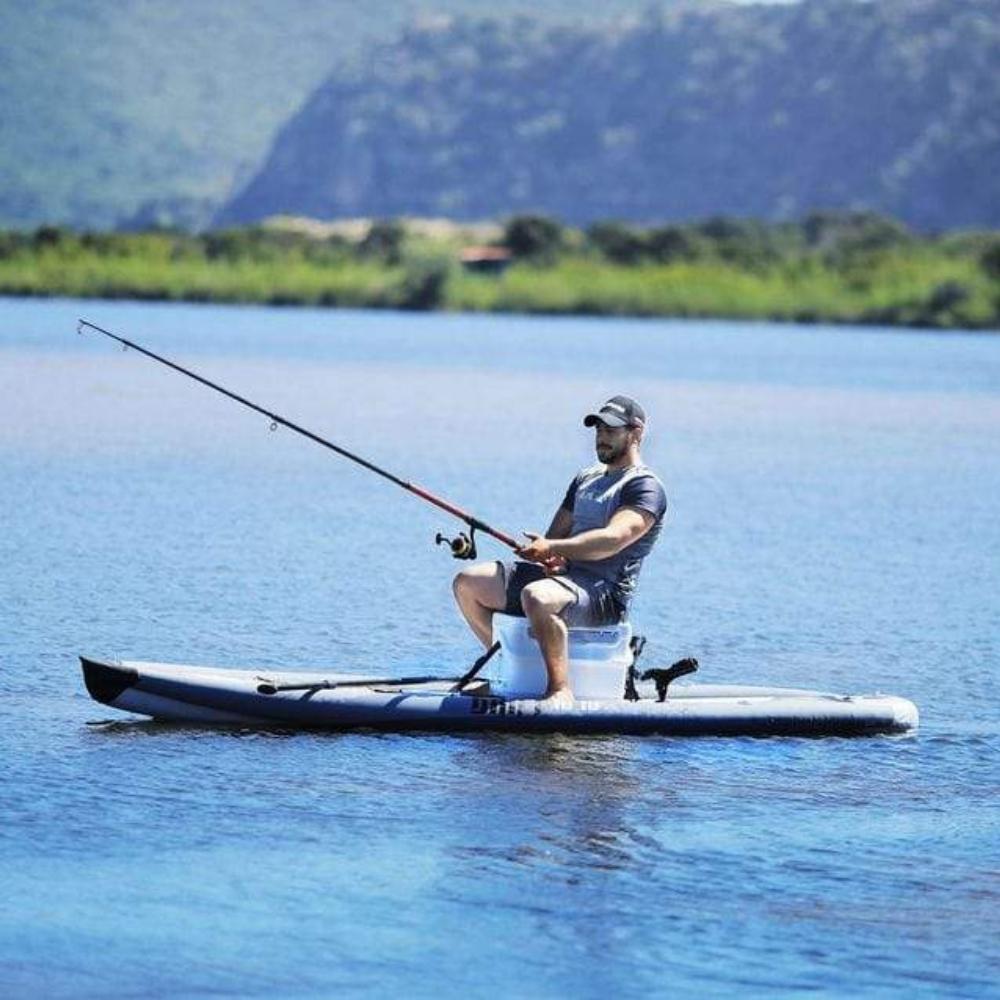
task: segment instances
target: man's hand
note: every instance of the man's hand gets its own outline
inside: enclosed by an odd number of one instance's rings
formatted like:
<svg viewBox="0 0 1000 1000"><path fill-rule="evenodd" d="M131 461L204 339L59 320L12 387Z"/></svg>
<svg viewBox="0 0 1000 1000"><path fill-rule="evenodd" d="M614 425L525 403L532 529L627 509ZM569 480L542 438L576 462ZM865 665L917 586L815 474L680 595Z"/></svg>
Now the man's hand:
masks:
<svg viewBox="0 0 1000 1000"><path fill-rule="evenodd" d="M527 544L517 549L515 553L525 560L538 563L542 565L547 575L555 575L565 572L567 566L566 559L554 552L552 548L552 542L547 538L536 533L526 531L522 533L530 540Z"/></svg>

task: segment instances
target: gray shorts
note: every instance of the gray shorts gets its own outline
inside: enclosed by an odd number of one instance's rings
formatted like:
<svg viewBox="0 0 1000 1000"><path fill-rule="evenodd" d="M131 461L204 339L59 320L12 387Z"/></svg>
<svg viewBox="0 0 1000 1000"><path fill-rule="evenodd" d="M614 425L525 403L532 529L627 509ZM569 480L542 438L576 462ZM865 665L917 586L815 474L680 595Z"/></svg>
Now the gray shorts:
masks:
<svg viewBox="0 0 1000 1000"><path fill-rule="evenodd" d="M520 561L505 562L498 560L498 564L504 576L506 599L504 614L525 617L521 602L521 591L529 584L542 579L552 579L567 590L572 599L559 614L568 627L590 627L622 622L625 617L625 611L614 596L610 582L585 572L570 569L569 573L556 576L547 576L540 564Z"/></svg>

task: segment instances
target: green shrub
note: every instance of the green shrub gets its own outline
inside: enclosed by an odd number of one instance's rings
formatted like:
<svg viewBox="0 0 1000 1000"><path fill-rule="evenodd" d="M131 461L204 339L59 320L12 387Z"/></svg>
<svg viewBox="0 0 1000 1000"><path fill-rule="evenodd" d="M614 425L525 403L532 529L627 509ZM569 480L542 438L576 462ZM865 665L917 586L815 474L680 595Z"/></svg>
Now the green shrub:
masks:
<svg viewBox="0 0 1000 1000"><path fill-rule="evenodd" d="M440 308L445 302L446 287L452 270L451 259L447 257L422 255L412 257L406 260L400 289L399 306L404 309L421 310L429 310Z"/></svg>
<svg viewBox="0 0 1000 1000"><path fill-rule="evenodd" d="M604 221L592 225L586 232L588 243L604 257L615 263L625 265L635 265L647 256L648 246L646 234L629 225L615 221Z"/></svg>
<svg viewBox="0 0 1000 1000"><path fill-rule="evenodd" d="M996 240L983 251L979 259L980 266L984 274L993 281L1000 281L1000 240Z"/></svg>
<svg viewBox="0 0 1000 1000"><path fill-rule="evenodd" d="M395 220L377 220L371 224L368 232L358 245L358 252L363 257L380 260L390 266L398 265L401 261L403 246L406 234L402 223Z"/></svg>
<svg viewBox="0 0 1000 1000"><path fill-rule="evenodd" d="M58 226L44 225L37 228L34 233L34 243L36 247L41 248L45 247L58 246L73 239L73 235L68 229Z"/></svg>
<svg viewBox="0 0 1000 1000"><path fill-rule="evenodd" d="M550 218L539 215L523 215L511 218L506 224L504 230L503 244L510 250L513 257L543 263L552 263L564 244L564 230L561 224Z"/></svg>
<svg viewBox="0 0 1000 1000"><path fill-rule="evenodd" d="M704 256L707 252L706 241L690 228L676 225L668 225L649 230L646 240L647 250L650 259L659 263L667 264L679 261L692 261Z"/></svg>

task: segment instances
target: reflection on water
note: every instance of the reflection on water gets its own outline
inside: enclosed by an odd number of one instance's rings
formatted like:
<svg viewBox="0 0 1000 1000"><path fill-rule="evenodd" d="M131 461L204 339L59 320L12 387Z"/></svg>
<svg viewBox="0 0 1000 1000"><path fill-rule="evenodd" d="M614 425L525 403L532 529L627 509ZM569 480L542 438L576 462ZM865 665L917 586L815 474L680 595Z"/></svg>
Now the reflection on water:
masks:
<svg viewBox="0 0 1000 1000"><path fill-rule="evenodd" d="M494 847L489 845L459 846L456 856L501 879L506 864L538 868L545 877L554 877L562 868L564 878L572 884L580 882L579 866L592 870L625 868L631 863L633 843L641 842L640 834L627 823L626 804L640 794L639 784L630 768L629 741L610 738L580 738L554 734L543 739L505 736L489 738L489 742L481 746L473 765L485 787L493 784L499 774L505 775L505 784L528 785L537 804L540 825L529 841Z"/></svg>
<svg viewBox="0 0 1000 1000"><path fill-rule="evenodd" d="M634 624L649 637L648 666L696 654L706 681L898 692L919 703L923 728L914 739L721 740L293 733L115 721L82 690L77 653L276 669L459 673L478 652L450 603L452 564L431 541L449 519L384 483L140 358L74 336L74 303L0 303L0 657L4 678L0 751L6 764L0 844L8 863L0 921L0 986L11 996L131 995L152 983L165 995L329 995L333 992L561 996L792 992L986 995L996 980L997 831L1000 623L995 552L1000 551L1000 339L723 324L400 316L88 303L88 314L423 484L511 531L545 525L572 472L592 459L580 414L616 391L640 397L653 418L647 458L668 480L671 523L644 574Z"/></svg>

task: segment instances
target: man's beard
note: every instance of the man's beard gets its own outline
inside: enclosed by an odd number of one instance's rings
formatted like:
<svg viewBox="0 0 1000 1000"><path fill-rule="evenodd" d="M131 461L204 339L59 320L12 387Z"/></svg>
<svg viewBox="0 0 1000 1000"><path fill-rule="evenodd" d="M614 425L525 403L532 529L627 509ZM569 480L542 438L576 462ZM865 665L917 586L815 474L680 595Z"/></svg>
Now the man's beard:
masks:
<svg viewBox="0 0 1000 1000"><path fill-rule="evenodd" d="M600 461L605 464L613 464L620 460L626 453L628 448L628 442L626 438L618 446L608 443L597 446L597 455Z"/></svg>

